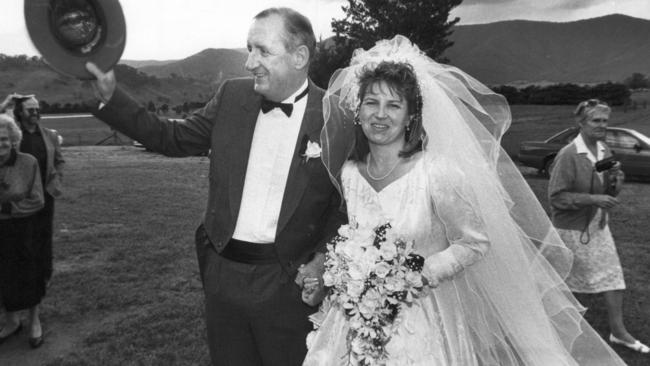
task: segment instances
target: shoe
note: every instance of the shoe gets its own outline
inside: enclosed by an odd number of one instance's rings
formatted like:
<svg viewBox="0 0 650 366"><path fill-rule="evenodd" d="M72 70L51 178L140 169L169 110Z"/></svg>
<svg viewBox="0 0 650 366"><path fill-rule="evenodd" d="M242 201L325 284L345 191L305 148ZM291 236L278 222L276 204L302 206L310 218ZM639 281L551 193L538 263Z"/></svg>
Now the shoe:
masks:
<svg viewBox="0 0 650 366"><path fill-rule="evenodd" d="M650 347L642 343L638 340L637 341L636 339L634 343L629 343L622 340L610 334L609 336L609 340L611 343L621 345L640 353L646 354L650 353Z"/></svg>
<svg viewBox="0 0 650 366"><path fill-rule="evenodd" d="M31 348L34 349L39 348L44 342L44 338L42 335L38 337L30 337L28 340L28 342Z"/></svg>
<svg viewBox="0 0 650 366"><path fill-rule="evenodd" d="M3 337L0 337L0 344L1 344L5 341L12 336L17 335L22 329L22 324L20 321L19 324L15 330L9 334Z"/></svg>

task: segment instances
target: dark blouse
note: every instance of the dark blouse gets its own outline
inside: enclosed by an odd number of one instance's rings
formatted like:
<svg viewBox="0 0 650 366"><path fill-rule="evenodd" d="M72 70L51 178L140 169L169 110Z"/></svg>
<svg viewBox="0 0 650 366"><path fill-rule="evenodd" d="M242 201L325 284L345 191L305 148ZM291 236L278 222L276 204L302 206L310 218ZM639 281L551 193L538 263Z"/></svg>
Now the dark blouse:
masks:
<svg viewBox="0 0 650 366"><path fill-rule="evenodd" d="M20 147L20 151L34 156L38 161L42 184L45 186L45 182L47 177L46 173L47 165L47 153L45 143L42 134L38 128L32 133L23 128L22 130L23 138Z"/></svg>

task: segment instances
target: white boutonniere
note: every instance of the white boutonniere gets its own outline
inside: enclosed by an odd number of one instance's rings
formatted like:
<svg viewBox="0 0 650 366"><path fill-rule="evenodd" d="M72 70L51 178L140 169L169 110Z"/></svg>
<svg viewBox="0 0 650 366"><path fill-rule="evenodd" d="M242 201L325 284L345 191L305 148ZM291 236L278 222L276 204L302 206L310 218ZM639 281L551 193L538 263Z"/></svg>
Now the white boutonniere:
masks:
<svg viewBox="0 0 650 366"><path fill-rule="evenodd" d="M304 157L304 162L308 162L310 160L308 159L316 158L320 158L322 149L321 148L320 144L317 142L312 141L308 141L303 154L302 155L303 159Z"/></svg>

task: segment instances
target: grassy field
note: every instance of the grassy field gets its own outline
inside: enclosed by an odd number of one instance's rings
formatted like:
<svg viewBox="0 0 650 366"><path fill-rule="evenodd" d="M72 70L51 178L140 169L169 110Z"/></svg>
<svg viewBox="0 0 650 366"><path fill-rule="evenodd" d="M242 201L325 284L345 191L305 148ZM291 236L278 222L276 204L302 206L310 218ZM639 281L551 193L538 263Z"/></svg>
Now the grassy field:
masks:
<svg viewBox="0 0 650 366"><path fill-rule="evenodd" d="M41 120L41 124L46 127L54 129L63 137L63 146L71 146L106 145L125 145L133 143L131 139L121 134L114 134L114 131L107 125L91 115L47 115Z"/></svg>
<svg viewBox="0 0 650 366"><path fill-rule="evenodd" d="M166 158L131 147L98 147L70 146L63 148L68 167L65 176L65 196L57 201L55 221L55 274L43 304L43 315L46 343L39 350L29 350L24 332L0 346L0 365L43 365L50 366L95 365L208 365L203 318L203 300L193 242L193 232L201 218L205 204L207 186L208 160L204 157L177 159ZM613 211L611 225L623 264L628 288L625 306L626 319L630 332L650 343L650 274L647 225L650 220L650 184L633 182L628 184L621 197L624 204ZM562 123L570 123L570 107L515 106L513 130L504 141L516 146L519 140L545 137L561 129ZM587 318L604 337L607 333L606 314L599 298L594 295L579 298L588 307ZM528 182L545 206L547 180L539 177L532 169L523 169ZM615 348L630 366L647 365L650 358L619 348ZM650 110L638 110L631 113L615 112L617 118L642 125ZM62 134L79 129L76 122L62 122L56 127ZM94 129L101 122L83 121ZM0 313L0 325L5 321Z"/></svg>
<svg viewBox="0 0 650 366"><path fill-rule="evenodd" d="M511 109L512 113L512 126L503 137L502 146L515 160L518 152L519 142L529 140L543 140L564 129L574 125L572 114L574 106L513 105ZM131 145L131 139L119 133L115 134L107 125L90 115L73 116L53 116L45 117L41 122L44 126L55 129L61 134L64 139L63 146L80 146L97 145L100 141L102 145ZM634 94L639 103L637 108L614 107L610 121L610 126L620 126L635 129L650 137L650 92ZM647 102L644 108L642 103Z"/></svg>

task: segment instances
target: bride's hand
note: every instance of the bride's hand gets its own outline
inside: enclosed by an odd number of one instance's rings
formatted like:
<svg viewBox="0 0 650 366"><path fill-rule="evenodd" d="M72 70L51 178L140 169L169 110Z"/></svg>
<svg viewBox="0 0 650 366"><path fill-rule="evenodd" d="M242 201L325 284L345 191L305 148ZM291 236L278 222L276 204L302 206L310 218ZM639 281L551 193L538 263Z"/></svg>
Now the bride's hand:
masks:
<svg viewBox="0 0 650 366"><path fill-rule="evenodd" d="M303 279L302 296L302 301L311 306L315 306L321 303L325 297L327 292L322 280L318 278L312 277L307 277Z"/></svg>

